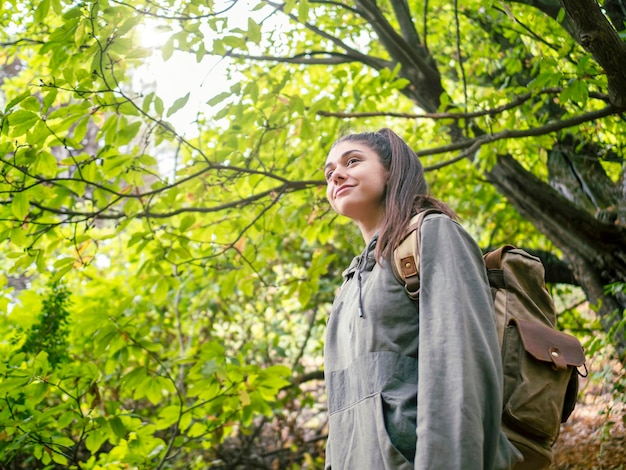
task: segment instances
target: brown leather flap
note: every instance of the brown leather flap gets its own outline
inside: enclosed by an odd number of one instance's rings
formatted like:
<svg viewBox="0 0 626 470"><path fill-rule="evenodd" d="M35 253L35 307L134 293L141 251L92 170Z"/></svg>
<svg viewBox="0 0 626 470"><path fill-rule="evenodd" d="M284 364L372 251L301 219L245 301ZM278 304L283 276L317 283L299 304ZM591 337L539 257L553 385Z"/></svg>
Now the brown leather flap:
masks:
<svg viewBox="0 0 626 470"><path fill-rule="evenodd" d="M515 319L511 319L509 323L515 323L517 327L524 347L527 352L538 360L551 363L558 369L566 369L570 366L579 367L585 363L584 349L577 338L539 323L522 321Z"/></svg>

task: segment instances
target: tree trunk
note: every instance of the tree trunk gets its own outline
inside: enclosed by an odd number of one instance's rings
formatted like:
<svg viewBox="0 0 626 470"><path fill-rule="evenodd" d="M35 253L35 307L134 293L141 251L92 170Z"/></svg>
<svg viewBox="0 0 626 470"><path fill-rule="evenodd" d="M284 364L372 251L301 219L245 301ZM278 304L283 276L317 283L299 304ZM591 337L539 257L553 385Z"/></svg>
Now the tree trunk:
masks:
<svg viewBox="0 0 626 470"><path fill-rule="evenodd" d="M596 0L559 0L567 14L574 24L575 32L574 38L588 51L605 71L608 81L608 89L610 100L613 104L619 107L626 107L626 66L626 45L601 10Z"/></svg>

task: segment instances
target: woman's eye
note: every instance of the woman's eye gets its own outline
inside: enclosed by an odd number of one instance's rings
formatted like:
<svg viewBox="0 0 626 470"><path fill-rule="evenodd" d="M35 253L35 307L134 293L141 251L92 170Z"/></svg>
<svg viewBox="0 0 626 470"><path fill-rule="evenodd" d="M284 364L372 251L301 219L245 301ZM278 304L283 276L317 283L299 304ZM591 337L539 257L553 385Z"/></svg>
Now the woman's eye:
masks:
<svg viewBox="0 0 626 470"><path fill-rule="evenodd" d="M328 171L330 172L327 172L326 177L327 182L332 177L333 171Z"/></svg>
<svg viewBox="0 0 626 470"><path fill-rule="evenodd" d="M357 163L359 160L356 158L352 158L348 160L347 164L350 165L354 163Z"/></svg>

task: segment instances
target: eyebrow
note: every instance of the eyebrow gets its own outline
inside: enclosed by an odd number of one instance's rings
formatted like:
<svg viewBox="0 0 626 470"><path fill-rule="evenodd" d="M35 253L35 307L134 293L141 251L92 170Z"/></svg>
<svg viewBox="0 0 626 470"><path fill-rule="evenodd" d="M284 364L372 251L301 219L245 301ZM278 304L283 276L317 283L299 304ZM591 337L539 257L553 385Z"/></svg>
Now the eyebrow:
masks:
<svg viewBox="0 0 626 470"><path fill-rule="evenodd" d="M349 149L345 151L341 154L337 160L338 161L340 161L346 158L350 154L354 152L363 153L361 150L355 148L353 149ZM333 164L332 162L328 162L324 167L324 171Z"/></svg>

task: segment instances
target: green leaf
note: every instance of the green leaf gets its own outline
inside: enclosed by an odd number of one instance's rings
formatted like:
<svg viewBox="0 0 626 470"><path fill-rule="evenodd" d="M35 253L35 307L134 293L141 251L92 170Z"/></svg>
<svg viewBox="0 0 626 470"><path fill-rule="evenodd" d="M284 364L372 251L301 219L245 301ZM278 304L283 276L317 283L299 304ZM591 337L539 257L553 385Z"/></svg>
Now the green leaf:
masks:
<svg viewBox="0 0 626 470"><path fill-rule="evenodd" d="M61 269L54 272L54 273L50 280L52 283L58 282L69 272L73 269L73 265L68 265Z"/></svg>
<svg viewBox="0 0 626 470"><path fill-rule="evenodd" d="M89 31L89 25L86 19L81 19L78 23L75 30L74 39L75 45L80 48L85 42L85 40Z"/></svg>
<svg viewBox="0 0 626 470"><path fill-rule="evenodd" d="M50 6L50 0L41 0L38 4L35 10L33 19L37 23L44 23L45 18L48 14Z"/></svg>
<svg viewBox="0 0 626 470"><path fill-rule="evenodd" d="M140 383L135 392L134 396L136 399L139 398L146 397L151 403L155 405L160 404L163 398L163 389L162 382L160 377L147 377L144 381Z"/></svg>
<svg viewBox="0 0 626 470"><path fill-rule="evenodd" d="M163 61L168 61L172 56L174 52L174 38L170 37L166 42L161 49L162 57Z"/></svg>
<svg viewBox="0 0 626 470"><path fill-rule="evenodd" d="M63 15L63 19L68 20L72 19L76 19L82 16L82 12L79 6L77 6L67 11Z"/></svg>
<svg viewBox="0 0 626 470"><path fill-rule="evenodd" d="M48 387L46 383L40 381L34 382L29 385L25 390L29 400L29 402L33 405L39 404L45 397L48 390Z"/></svg>
<svg viewBox="0 0 626 470"><path fill-rule="evenodd" d="M89 451L93 454L97 452L108 438L109 434L105 428L98 427L93 429L89 432L85 441L85 445Z"/></svg>
<svg viewBox="0 0 626 470"><path fill-rule="evenodd" d="M40 351L36 356L33 365L33 369L34 373L38 375L43 376L47 375L50 365L48 359L48 351Z"/></svg>
<svg viewBox="0 0 626 470"><path fill-rule="evenodd" d="M143 21L142 15L132 15L126 19L122 25L117 28L117 34L122 36L133 30L137 26Z"/></svg>
<svg viewBox="0 0 626 470"><path fill-rule="evenodd" d="M140 346L146 350L152 352L157 352L162 350L163 349L163 345L158 342L150 341L145 339L142 339L138 340L139 347Z"/></svg>
<svg viewBox="0 0 626 470"><path fill-rule="evenodd" d="M129 198L125 200L123 208L124 212L127 216L132 216L136 214L142 209L141 205L138 199L133 198Z"/></svg>
<svg viewBox="0 0 626 470"><path fill-rule="evenodd" d="M24 388L30 381L30 377L13 377L11 378L6 378L0 381L0 395L2 396L11 395L15 394L22 393Z"/></svg>
<svg viewBox="0 0 626 470"><path fill-rule="evenodd" d="M207 433L207 428L206 424L199 422L194 422L191 426L186 432L186 435L190 438L196 438L201 436Z"/></svg>
<svg viewBox="0 0 626 470"><path fill-rule="evenodd" d="M22 192L13 193L11 204L11 211L15 218L21 221L25 220L26 216L29 214L30 206L28 195L26 191L20 191Z"/></svg>
<svg viewBox="0 0 626 470"><path fill-rule="evenodd" d="M18 352L20 353L16 353L9 357L9 361L8 364L13 367L15 367L19 366L21 362L25 360L26 356L26 354L22 352Z"/></svg>
<svg viewBox="0 0 626 470"><path fill-rule="evenodd" d="M165 429L169 427L178 421L181 411L179 406L175 405L170 405L161 409L158 414L158 419L155 423L156 429Z"/></svg>
<svg viewBox="0 0 626 470"><path fill-rule="evenodd" d="M87 116L79 120L74 129L73 139L77 142L82 142L85 137L87 131L87 127L91 119Z"/></svg>
<svg viewBox="0 0 626 470"><path fill-rule="evenodd" d="M67 466L69 461L67 457L64 455L58 452L52 452L51 457L54 462L63 466ZM72 444L74 444L73 442L72 440Z"/></svg>
<svg viewBox="0 0 626 470"><path fill-rule="evenodd" d="M123 376L122 381L127 388L132 390L138 387L138 385L146 379L147 375L146 369L143 367L138 367L130 372Z"/></svg>
<svg viewBox="0 0 626 470"><path fill-rule="evenodd" d="M154 92L150 92L145 96L141 106L142 111L146 113L150 112L150 107L155 97L155 93Z"/></svg>
<svg viewBox="0 0 626 470"><path fill-rule="evenodd" d="M120 438L126 438L127 430L119 416L115 416L108 420L108 424L115 435Z"/></svg>
<svg viewBox="0 0 626 470"><path fill-rule="evenodd" d="M72 257L65 257L59 259L54 262L54 268L57 269L61 268L65 266L73 264L76 260Z"/></svg>
<svg viewBox="0 0 626 470"><path fill-rule="evenodd" d="M298 4L298 0L287 0L283 9L284 12L286 13L290 13L295 7Z"/></svg>
<svg viewBox="0 0 626 470"><path fill-rule="evenodd" d="M107 118L101 130L105 137L105 143L108 145L112 145L116 142L118 126L119 118L116 114Z"/></svg>
<svg viewBox="0 0 626 470"><path fill-rule="evenodd" d="M185 106L190 97L190 93L188 92L185 96L177 99L174 102L167 112L167 117L169 117Z"/></svg>
<svg viewBox="0 0 626 470"><path fill-rule="evenodd" d="M227 92L223 92L218 94L206 102L210 106L214 106L218 104L231 96L231 93Z"/></svg>
<svg viewBox="0 0 626 470"><path fill-rule="evenodd" d="M549 87L557 85L559 81L560 77L556 75L552 72L545 72L547 73L542 73L530 82L528 86L531 89L538 90Z"/></svg>
<svg viewBox="0 0 626 470"><path fill-rule="evenodd" d="M119 155L115 155L108 157L104 160L103 167L103 172L105 176L110 178L117 176L128 168L132 163L133 158L131 155L121 154Z"/></svg>
<svg viewBox="0 0 626 470"><path fill-rule="evenodd" d="M307 0L299 0L298 3L298 17L300 21L305 22L308 20L309 6L309 1Z"/></svg>
<svg viewBox="0 0 626 470"><path fill-rule="evenodd" d="M76 419L76 415L74 411L68 411L62 414L61 415L57 420L57 424L59 428L59 429L63 429L67 427Z"/></svg>
<svg viewBox="0 0 626 470"><path fill-rule="evenodd" d="M251 17L248 17L248 39L254 43L258 45L261 41L262 36L261 35L261 29L260 25L255 22Z"/></svg>
<svg viewBox="0 0 626 470"><path fill-rule="evenodd" d="M179 228L180 232L185 232L189 229L195 224L196 220L195 216L192 214L187 214L189 215L185 215L181 221Z"/></svg>
<svg viewBox="0 0 626 470"><path fill-rule="evenodd" d="M579 103L584 106L585 105L589 95L588 85L582 80L572 80L568 86L559 94L559 99L563 102L569 101L573 101Z"/></svg>
<svg viewBox="0 0 626 470"><path fill-rule="evenodd" d="M298 300L301 305L307 306L314 293L312 286L308 283L303 283L298 290Z"/></svg>
<svg viewBox="0 0 626 470"><path fill-rule="evenodd" d="M39 119L38 115L30 111L19 110L12 113L8 116L10 126L12 127L12 134L16 136L22 135L32 128Z"/></svg>
<svg viewBox="0 0 626 470"><path fill-rule="evenodd" d="M28 132L27 137L29 144L36 148L40 148L45 145L46 142L51 135L50 131L47 127L44 121L38 120L33 128ZM68 144L69 147L69 141Z"/></svg>
<svg viewBox="0 0 626 470"><path fill-rule="evenodd" d="M233 294L237 281L238 274L235 270L229 272L222 276L220 286L220 293L223 298L229 298Z"/></svg>
<svg viewBox="0 0 626 470"><path fill-rule="evenodd" d="M5 112L9 111L18 104L27 98L31 96L30 90L29 92L28 90L23 92L14 98L9 101L5 107Z"/></svg>
<svg viewBox="0 0 626 470"><path fill-rule="evenodd" d="M155 111L158 116L162 116L164 111L164 105L162 100L160 97L156 96L154 99L154 103Z"/></svg>
<svg viewBox="0 0 626 470"><path fill-rule="evenodd" d="M302 119L301 121L300 132L300 137L304 139L308 139L313 138L313 137L315 133L314 129L311 123L308 119Z"/></svg>
<svg viewBox="0 0 626 470"><path fill-rule="evenodd" d="M153 289L154 301L160 304L164 302L167 298L169 291L170 286L166 278L160 277L155 284Z"/></svg>
<svg viewBox="0 0 626 470"><path fill-rule="evenodd" d="M46 151L41 151L37 156L34 167L35 171L41 175L41 176L51 178L56 176L58 171L57 160L52 154Z"/></svg>
<svg viewBox="0 0 626 470"><path fill-rule="evenodd" d="M125 145L131 142L137 135L142 124L139 120L130 124L124 125L119 129L116 140L116 145Z"/></svg>

